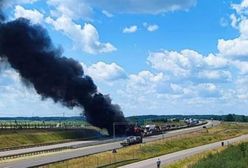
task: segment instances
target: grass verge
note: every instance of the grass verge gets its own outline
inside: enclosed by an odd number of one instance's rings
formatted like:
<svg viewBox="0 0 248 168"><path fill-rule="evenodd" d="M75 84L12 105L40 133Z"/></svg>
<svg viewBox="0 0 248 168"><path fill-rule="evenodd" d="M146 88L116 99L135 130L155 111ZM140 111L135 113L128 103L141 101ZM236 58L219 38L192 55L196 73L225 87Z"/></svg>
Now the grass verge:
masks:
<svg viewBox="0 0 248 168"><path fill-rule="evenodd" d="M68 141L73 140L84 139L88 139L99 136L99 132L97 130L93 129L76 129L74 130L6 130L0 130L0 149L21 147L26 146L39 145L43 144L56 143Z"/></svg>
<svg viewBox="0 0 248 168"><path fill-rule="evenodd" d="M248 143L242 143L238 145L232 145L226 149L224 151L213 154L208 154L207 157L204 158L200 160L195 164L190 168L194 168L210 168L208 167L215 168L247 168L248 166Z"/></svg>
<svg viewBox="0 0 248 168"><path fill-rule="evenodd" d="M192 166L196 164L199 160L203 159L209 155L212 155L222 151L226 148L224 147L220 147L220 148L209 151L208 151L198 154L191 156L179 161L173 163L169 165L164 166L164 168L192 168Z"/></svg>
<svg viewBox="0 0 248 168"><path fill-rule="evenodd" d="M174 152L190 148L231 138L244 134L248 133L248 124L229 124L225 123L213 128L212 128L207 131L201 132L196 132L189 134L182 135L175 137L143 144L140 144L119 149L116 154L112 154L111 151L101 153L87 156L62 162L57 163L48 165L42 167L49 168L60 168L64 167L69 166L73 168L89 168L98 167L111 168L139 161L150 158L155 157Z"/></svg>

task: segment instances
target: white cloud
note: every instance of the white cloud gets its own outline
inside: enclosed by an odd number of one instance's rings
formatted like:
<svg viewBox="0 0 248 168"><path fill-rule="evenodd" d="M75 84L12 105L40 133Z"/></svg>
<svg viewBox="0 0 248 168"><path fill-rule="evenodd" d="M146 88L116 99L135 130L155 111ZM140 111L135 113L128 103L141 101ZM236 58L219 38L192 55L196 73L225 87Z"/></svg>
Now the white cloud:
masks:
<svg viewBox="0 0 248 168"><path fill-rule="evenodd" d="M239 76L236 81L235 83L236 85L236 90L234 95L238 98L243 101L247 101L248 97L248 77L246 76Z"/></svg>
<svg viewBox="0 0 248 168"><path fill-rule="evenodd" d="M123 13L146 14L158 14L172 11L181 10L187 10L196 4L196 0L166 0L168 1L160 0L155 1L147 0L123 0L104 0L102 1L96 0L49 0L46 2L52 7L51 12L53 16L59 17L63 15L67 15L73 19L78 19L80 18L85 19L89 19L94 12L94 10L99 10L108 17L112 17L112 13ZM27 0L21 0L24 1L29 1Z"/></svg>
<svg viewBox="0 0 248 168"><path fill-rule="evenodd" d="M148 31L152 32L158 30L159 26L157 25L149 25L147 28Z"/></svg>
<svg viewBox="0 0 248 168"><path fill-rule="evenodd" d="M203 56L196 52L192 50L182 50L181 52L169 51L158 52L150 53L150 54L147 60L150 65L157 70L162 71L169 72L178 77L185 77L190 75L192 69L201 67L203 64Z"/></svg>
<svg viewBox="0 0 248 168"><path fill-rule="evenodd" d="M17 3L24 4L31 4L37 2L39 0L16 0Z"/></svg>
<svg viewBox="0 0 248 168"><path fill-rule="evenodd" d="M135 25L133 25L129 27L126 27L123 29L123 33L133 33L137 31L137 26Z"/></svg>
<svg viewBox="0 0 248 168"><path fill-rule="evenodd" d="M206 57L203 57L204 60L209 68L224 68L228 66L229 65L229 61L225 58L220 56L216 56L212 54L210 54Z"/></svg>
<svg viewBox="0 0 248 168"><path fill-rule="evenodd" d="M14 17L17 18L22 17L26 18L30 20L34 23L41 23L43 21L43 17L44 17L42 13L41 13L37 10L36 9L30 10L28 10L19 5L18 4L15 8L15 10Z"/></svg>
<svg viewBox="0 0 248 168"><path fill-rule="evenodd" d="M230 5L234 8L232 9L235 9L237 13L242 14L247 14L248 13L247 8L248 10L248 0L244 0L239 4L234 4Z"/></svg>
<svg viewBox="0 0 248 168"><path fill-rule="evenodd" d="M228 22L223 16L220 20L220 24L223 28L224 27L228 26Z"/></svg>
<svg viewBox="0 0 248 168"><path fill-rule="evenodd" d="M218 98L221 96L221 92L220 92L218 87L215 84L211 83L199 83L201 84L197 84L189 85L181 87L182 92L179 96L180 99L179 100L181 99L181 101L184 99L189 102L193 103L197 103L194 101L200 101L202 105L202 103L210 101L207 99L212 98Z"/></svg>
<svg viewBox="0 0 248 168"><path fill-rule="evenodd" d="M147 59L148 63L156 70L159 72L163 72L170 77L171 82L187 83L199 83L212 82L217 83L232 82L232 74L227 68L232 65L228 60L222 57L213 55L214 54L209 54L208 56L204 56L192 50L182 50L181 52L171 51L154 52L149 55Z"/></svg>
<svg viewBox="0 0 248 168"><path fill-rule="evenodd" d="M158 30L159 28L159 26L155 24L148 25L150 24L146 23L143 23L143 25L147 30L148 31L152 32Z"/></svg>
<svg viewBox="0 0 248 168"><path fill-rule="evenodd" d="M218 88L212 83L203 83L205 84L200 84L195 88L198 92L198 96L203 97L217 97L221 96L221 93L220 93Z"/></svg>
<svg viewBox="0 0 248 168"><path fill-rule="evenodd" d="M232 62L232 64L238 68L241 74L248 74L248 62L236 60L237 61Z"/></svg>
<svg viewBox="0 0 248 168"><path fill-rule="evenodd" d="M248 18L244 19L242 19L239 24L240 36L241 39L245 39L248 40ZM248 12L248 9L247 10Z"/></svg>
<svg viewBox="0 0 248 168"><path fill-rule="evenodd" d="M89 23L84 23L84 26L74 22L79 19L87 20L91 20L91 16L93 12L92 7L86 1L76 0L66 1L68 0L48 0L48 4L52 7L51 12L51 17L47 17L46 20L47 23L53 25L56 31L61 31L69 38L74 42L74 48L79 49L87 53L92 54L96 54L112 52L117 50L111 43L107 42L101 42L99 36L97 29L93 25Z"/></svg>
<svg viewBox="0 0 248 168"><path fill-rule="evenodd" d="M110 18L113 17L113 14L105 10L103 10L102 13L106 16Z"/></svg>
<svg viewBox="0 0 248 168"><path fill-rule="evenodd" d="M199 72L198 76L200 79L207 80L214 82L228 82L229 80L229 83L232 79L232 75L229 71L219 70L204 70L200 72Z"/></svg>
<svg viewBox="0 0 248 168"><path fill-rule="evenodd" d="M95 80L110 82L111 82L122 79L126 79L127 77L127 75L123 68L115 63L108 64L103 62L98 62L95 64L93 64L88 67L86 65L82 64L84 68L86 74L90 76Z"/></svg>
<svg viewBox="0 0 248 168"><path fill-rule="evenodd" d="M104 9L105 10L116 13L127 13L148 14L157 14L171 11L182 10L186 10L195 5L196 4L196 0L159 0L154 1L148 0L124 0L126 1L120 0L106 0L102 1L96 0L84 0L85 3L87 3L96 8Z"/></svg>
<svg viewBox="0 0 248 168"><path fill-rule="evenodd" d="M10 79L13 81L20 81L21 79L18 73L12 69L6 68L8 69L6 69L1 73L1 77L5 78L9 78Z"/></svg>
<svg viewBox="0 0 248 168"><path fill-rule="evenodd" d="M165 82L168 79L161 73L155 74L149 71L145 70L143 71L141 71L137 74L133 74L129 75L129 79L127 85L127 90L133 94L137 93L138 94L137 92L145 94L152 93L156 93L157 90L159 85Z"/></svg>
<svg viewBox="0 0 248 168"><path fill-rule="evenodd" d="M171 53L167 51L163 52L151 53L150 54L148 58L148 63L155 69L161 71L168 71L172 73L173 75L177 76L182 75L186 75L187 73L187 71L179 66L178 64L177 66L176 60L178 57L176 52L172 53ZM173 56L174 55L176 56Z"/></svg>
<svg viewBox="0 0 248 168"><path fill-rule="evenodd" d="M28 4L32 4L38 1L39 0L15 0L9 1L11 0L5 0L4 4L5 2L4 6L5 4L5 7L12 7L16 5Z"/></svg>
<svg viewBox="0 0 248 168"><path fill-rule="evenodd" d="M236 81L236 85L237 84L241 86L242 84L242 88L244 86L248 87L248 77L246 76L247 77L241 76L243 77L239 77Z"/></svg>
<svg viewBox="0 0 248 168"><path fill-rule="evenodd" d="M54 26L54 27L57 31L61 31L74 42L75 47L82 50L87 53L91 54L95 54L112 52L116 50L118 50L110 43L104 43L99 41L99 37L98 33L96 29L92 24L86 23L82 26L73 22L69 17L65 16L62 16L54 20L50 17L46 18L46 22Z"/></svg>
<svg viewBox="0 0 248 168"><path fill-rule="evenodd" d="M248 56L248 40L239 38L235 38L237 39L228 40L220 39L218 41L218 46L217 46L219 51L221 55L226 56L231 58L235 58L246 57Z"/></svg>
<svg viewBox="0 0 248 168"><path fill-rule="evenodd" d="M142 85L144 85L148 84L146 80L148 80L150 82L156 82L154 83L161 81L165 80L164 79L164 77L162 73L156 74L154 74L149 71L143 71L139 72L136 76L135 74L130 75L130 79L131 78L133 82L138 83Z"/></svg>
<svg viewBox="0 0 248 168"><path fill-rule="evenodd" d="M227 40L221 39L218 40L218 46L217 46L219 51L222 56L226 56L231 58L234 59L243 59L243 58L248 56L248 15L247 17L248 11L248 5L247 7L248 1L246 0L244 0L240 3L242 4L232 4L232 6L236 11L235 15L234 13L230 15L231 20L231 24L234 28L238 29L240 34L238 38L232 39Z"/></svg>
<svg viewBox="0 0 248 168"><path fill-rule="evenodd" d="M51 11L52 15L56 17L59 17L64 15L73 19L81 19L79 18L85 19L89 19L91 16L93 12L93 10L88 4L81 0L48 0L47 3L55 9L52 9Z"/></svg>
<svg viewBox="0 0 248 168"><path fill-rule="evenodd" d="M235 28L238 28L238 23L239 21L235 14L231 14L230 16L231 22L231 26Z"/></svg>
<svg viewBox="0 0 248 168"><path fill-rule="evenodd" d="M177 106L178 105L185 102L186 103L192 102L196 103L196 99L200 104L205 103L212 99L216 99L221 97L221 93L218 87L213 83L209 83L193 84L187 83L183 84L183 82L173 83L171 81L163 72L155 73L145 70L143 70L136 74L131 74L124 90L123 87L120 92L123 97L122 99L128 100L129 103L127 108L131 108L128 106L132 106L132 108L139 107L138 109L142 109L142 107L151 109L152 110L165 109L172 104Z"/></svg>

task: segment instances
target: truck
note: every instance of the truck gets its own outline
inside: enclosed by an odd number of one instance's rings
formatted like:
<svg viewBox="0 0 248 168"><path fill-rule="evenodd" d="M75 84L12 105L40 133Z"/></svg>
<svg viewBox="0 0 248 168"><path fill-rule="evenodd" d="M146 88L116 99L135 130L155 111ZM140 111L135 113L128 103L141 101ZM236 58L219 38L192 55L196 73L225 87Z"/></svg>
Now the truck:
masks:
<svg viewBox="0 0 248 168"><path fill-rule="evenodd" d="M159 126L155 125L146 125L144 129L144 133L146 136L151 135L153 135L161 132L161 130Z"/></svg>
<svg viewBox="0 0 248 168"><path fill-rule="evenodd" d="M128 137L120 143L123 147L136 144L144 142L143 141L143 140L142 136L130 136Z"/></svg>

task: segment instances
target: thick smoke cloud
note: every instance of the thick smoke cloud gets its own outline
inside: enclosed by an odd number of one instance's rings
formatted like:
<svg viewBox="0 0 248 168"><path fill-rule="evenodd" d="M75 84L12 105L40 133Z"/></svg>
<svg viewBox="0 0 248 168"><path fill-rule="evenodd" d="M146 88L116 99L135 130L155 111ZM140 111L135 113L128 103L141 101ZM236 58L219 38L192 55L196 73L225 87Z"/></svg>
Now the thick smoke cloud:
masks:
<svg viewBox="0 0 248 168"><path fill-rule="evenodd" d="M102 128L106 128L111 135L113 132L113 122L119 122L126 123L123 113L118 105L113 105L109 97L98 92L96 86L93 81L89 76L85 75L82 66L76 61L70 58L64 57L63 58L61 49L54 47L50 38L46 30L39 25L32 25L27 19L21 18L14 21L1 23L0 24L0 58L6 59L11 66L13 68L19 73L25 82L23 83L31 83L38 94L42 96L42 98L52 98L55 102L59 102L70 108L77 106L82 108L88 122L97 127ZM120 126L116 126L116 134L123 134L125 131L126 125L122 125ZM0 1L1 7L3 1Z"/></svg>

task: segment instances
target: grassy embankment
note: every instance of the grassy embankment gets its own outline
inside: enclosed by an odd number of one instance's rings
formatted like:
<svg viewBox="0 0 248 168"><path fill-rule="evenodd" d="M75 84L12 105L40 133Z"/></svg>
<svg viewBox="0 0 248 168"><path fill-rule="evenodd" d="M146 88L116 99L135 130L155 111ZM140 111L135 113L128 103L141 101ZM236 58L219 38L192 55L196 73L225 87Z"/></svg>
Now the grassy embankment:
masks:
<svg viewBox="0 0 248 168"><path fill-rule="evenodd" d="M32 130L34 129L26 130L0 130L0 149L24 146L53 143L63 142L73 140L77 140L90 139L99 136L99 132L95 129L91 129L81 128L83 129L67 130L62 130L64 129L58 130Z"/></svg>
<svg viewBox="0 0 248 168"><path fill-rule="evenodd" d="M208 156L208 155L212 155L222 151L227 148L225 147L221 147L210 151L208 151L198 154L191 156L179 161L173 163L169 165L164 166L164 168L192 168L193 164L194 165L200 160Z"/></svg>
<svg viewBox="0 0 248 168"><path fill-rule="evenodd" d="M79 158L57 163L45 166L43 167L56 168L61 168L69 165L70 167L75 168L90 168L96 167L109 168L116 167L127 164L150 158L190 148L227 139L238 136L248 133L248 124L228 124L224 123L214 128L209 129L208 131L205 130L201 132L196 132L189 134L182 135L175 137L143 144L141 146L140 144L124 148L119 149L116 154L112 154L111 151L87 156Z"/></svg>
<svg viewBox="0 0 248 168"><path fill-rule="evenodd" d="M220 148L213 151L210 151L206 152L196 155L175 163L165 167L168 168L217 168L247 168L248 166L248 143L246 142L247 143L243 143L236 145L231 145L227 148Z"/></svg>
<svg viewBox="0 0 248 168"><path fill-rule="evenodd" d="M235 146L231 146L227 148L227 149L220 153L217 153L213 155L211 154L206 157L208 158L205 158L196 163L192 168L210 168L208 167L215 168L247 168L248 166L248 143L242 143L240 144Z"/></svg>

